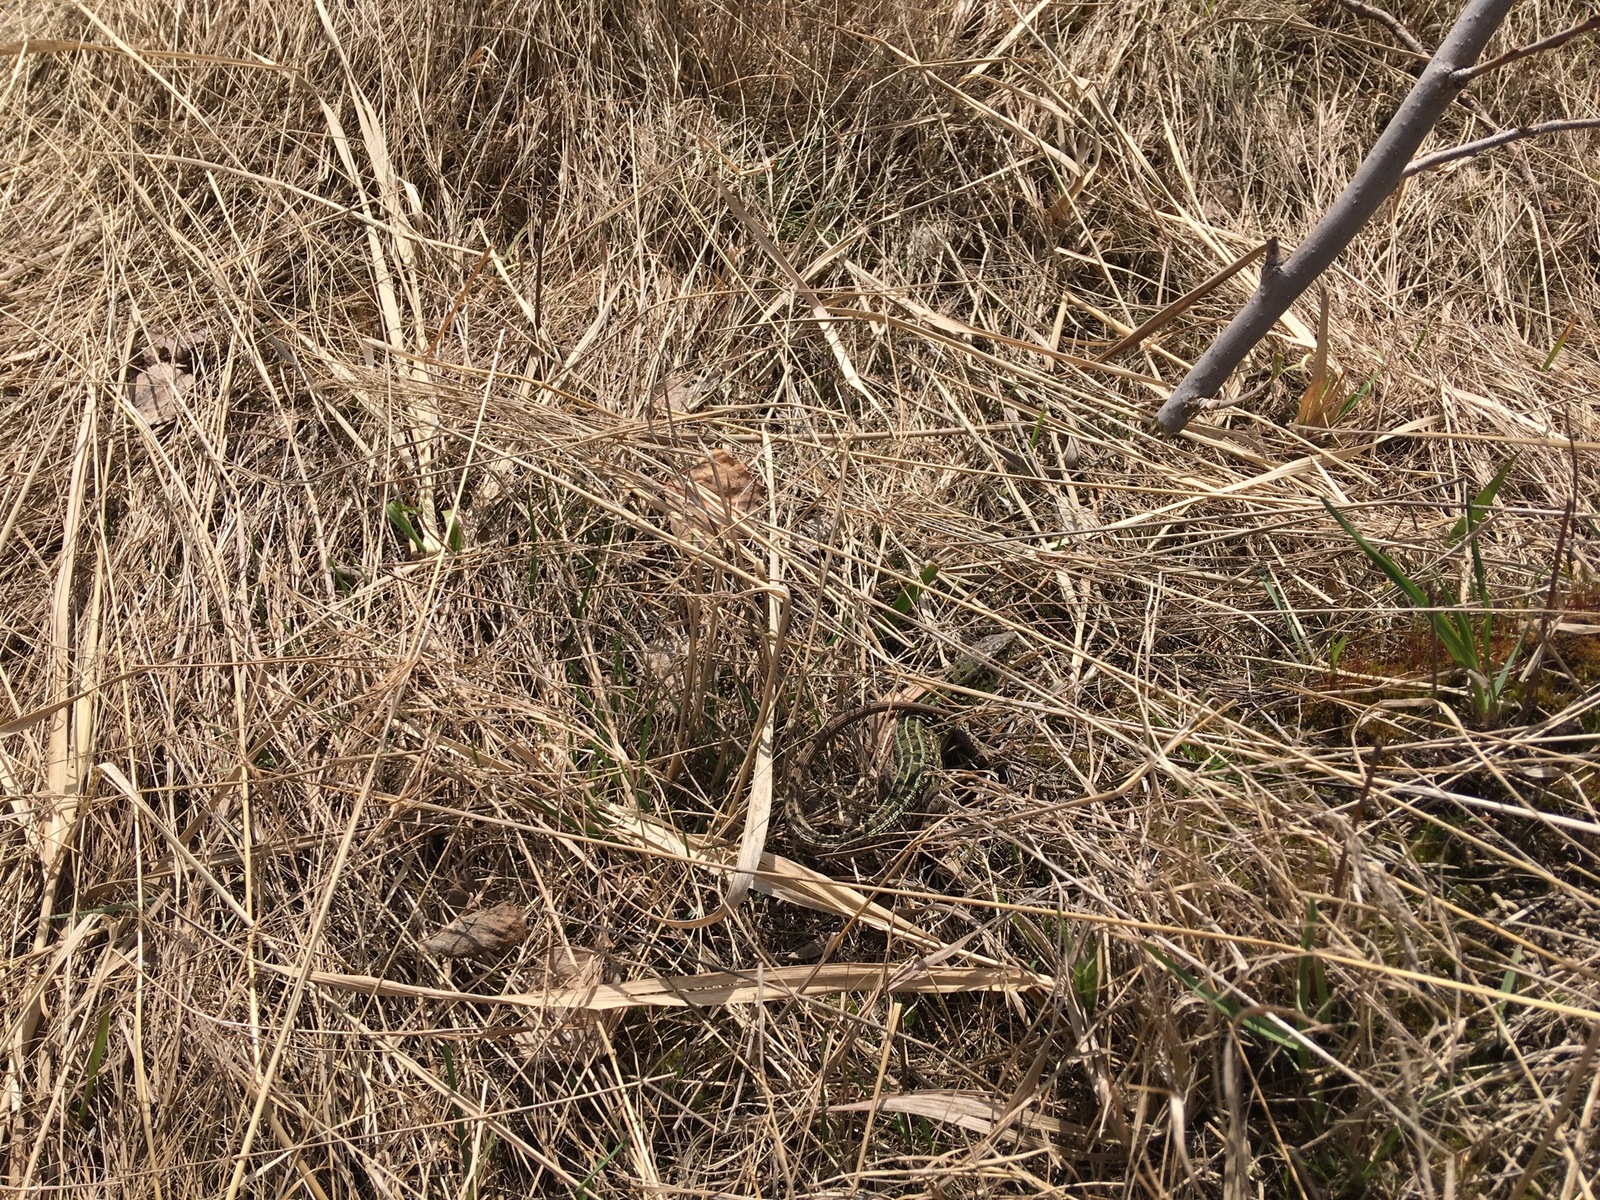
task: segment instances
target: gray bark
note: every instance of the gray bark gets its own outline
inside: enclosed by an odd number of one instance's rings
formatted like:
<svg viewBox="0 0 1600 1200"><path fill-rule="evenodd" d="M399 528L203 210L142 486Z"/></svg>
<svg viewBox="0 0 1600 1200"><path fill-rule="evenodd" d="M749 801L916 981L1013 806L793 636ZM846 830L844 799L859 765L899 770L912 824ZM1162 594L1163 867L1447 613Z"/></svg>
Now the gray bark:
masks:
<svg viewBox="0 0 1600 1200"><path fill-rule="evenodd" d="M1182 430L1204 401L1216 397L1230 375L1298 297L1324 272L1399 185L1409 163L1442 114L1470 79L1456 75L1473 65L1511 8L1515 0L1468 0L1458 19L1349 184L1297 251L1279 266L1269 257L1256 292L1178 385L1155 416L1162 432L1174 434Z"/></svg>

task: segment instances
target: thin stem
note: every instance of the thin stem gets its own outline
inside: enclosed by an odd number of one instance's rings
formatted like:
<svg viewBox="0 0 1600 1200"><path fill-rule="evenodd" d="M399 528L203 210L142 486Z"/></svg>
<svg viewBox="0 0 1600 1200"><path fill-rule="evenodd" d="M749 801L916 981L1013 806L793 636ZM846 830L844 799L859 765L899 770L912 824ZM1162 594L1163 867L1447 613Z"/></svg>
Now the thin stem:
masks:
<svg viewBox="0 0 1600 1200"><path fill-rule="evenodd" d="M1456 71L1454 75L1456 82L1463 86L1482 75L1536 53L1558 48L1576 38L1600 28L1600 13L1589 19L1563 31L1534 43L1515 48L1475 66L1462 68Z"/></svg>
<svg viewBox="0 0 1600 1200"><path fill-rule="evenodd" d="M1600 119L1575 119L1553 121L1505 130L1490 136L1465 143L1415 159L1405 169L1402 177L1406 178L1427 170L1526 138L1557 132L1595 128L1600 128Z"/></svg>
<svg viewBox="0 0 1600 1200"><path fill-rule="evenodd" d="M1523 712L1525 717L1534 706L1543 669L1545 653L1550 648L1548 643L1549 627L1558 597L1562 562L1565 555L1568 536L1572 525L1580 483L1579 469L1576 445L1571 433L1570 412L1568 418L1568 437L1572 475L1571 480L1572 492L1565 504L1555 546L1547 595L1541 615L1532 669L1524 680Z"/></svg>
<svg viewBox="0 0 1600 1200"><path fill-rule="evenodd" d="M1421 42L1404 23L1388 11L1358 0L1339 0L1340 4L1351 12L1384 25L1406 49L1423 58L1428 58L1429 54Z"/></svg>

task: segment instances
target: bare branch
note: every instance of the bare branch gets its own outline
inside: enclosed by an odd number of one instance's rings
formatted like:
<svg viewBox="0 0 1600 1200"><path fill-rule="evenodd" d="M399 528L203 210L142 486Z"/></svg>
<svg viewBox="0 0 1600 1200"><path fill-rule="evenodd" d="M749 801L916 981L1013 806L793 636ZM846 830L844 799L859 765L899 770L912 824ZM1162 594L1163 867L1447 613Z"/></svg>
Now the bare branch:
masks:
<svg viewBox="0 0 1600 1200"><path fill-rule="evenodd" d="M1426 61L1431 56L1419 40L1403 22L1385 10L1361 0L1337 0L1340 4L1355 15L1380 24L1387 28L1406 50ZM1483 103L1471 94L1463 94L1458 97L1459 104L1487 129L1496 130L1504 125L1503 121L1495 118ZM1516 166L1528 188L1536 193L1543 189L1519 145L1514 153Z"/></svg>
<svg viewBox="0 0 1600 1200"><path fill-rule="evenodd" d="M1575 119L1553 121L1505 130L1493 135L1462 144L1415 159L1408 165L1403 173L1405 178L1473 155L1527 138L1552 133L1574 130L1600 128L1600 119Z"/></svg>
<svg viewBox="0 0 1600 1200"><path fill-rule="evenodd" d="M1507 15L1514 0L1470 0L1395 115L1344 190L1305 241L1277 272L1264 271L1256 292L1168 397L1155 418L1163 433L1179 433L1204 402L1217 397L1225 381L1293 303L1337 257L1400 184L1405 169L1444 111L1463 89L1456 74L1473 64Z"/></svg>
<svg viewBox="0 0 1600 1200"><path fill-rule="evenodd" d="M1463 85L1484 74L1539 52L1558 48L1576 38L1600 28L1600 13L1586 21L1537 42L1515 48L1476 66L1461 69L1456 72L1456 79Z"/></svg>
<svg viewBox="0 0 1600 1200"><path fill-rule="evenodd" d="M1338 0L1341 5L1356 15L1375 21L1385 26L1405 48L1424 58L1429 57L1427 50L1403 22L1387 11L1359 0Z"/></svg>

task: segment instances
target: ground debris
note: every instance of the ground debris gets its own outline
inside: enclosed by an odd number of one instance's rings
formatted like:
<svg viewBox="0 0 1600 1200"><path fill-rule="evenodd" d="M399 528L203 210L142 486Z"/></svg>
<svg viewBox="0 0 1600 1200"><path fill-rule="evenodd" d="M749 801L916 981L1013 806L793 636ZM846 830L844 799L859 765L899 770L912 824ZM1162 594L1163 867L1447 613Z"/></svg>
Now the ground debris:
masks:
<svg viewBox="0 0 1600 1200"><path fill-rule="evenodd" d="M525 941L528 930L525 911L516 903L508 901L491 907L467 912L422 941L419 947L426 953L444 958L487 957L502 954Z"/></svg>

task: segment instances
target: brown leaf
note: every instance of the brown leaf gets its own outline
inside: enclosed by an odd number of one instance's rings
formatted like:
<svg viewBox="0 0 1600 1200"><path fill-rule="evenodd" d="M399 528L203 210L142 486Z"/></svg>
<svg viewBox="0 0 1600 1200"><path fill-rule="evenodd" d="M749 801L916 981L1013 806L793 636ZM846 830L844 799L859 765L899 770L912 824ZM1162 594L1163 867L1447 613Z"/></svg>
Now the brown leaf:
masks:
<svg viewBox="0 0 1600 1200"><path fill-rule="evenodd" d="M157 361L137 373L130 384L130 398L134 407L150 426L160 426L175 420L179 414L181 400L195 385L195 376L171 362Z"/></svg>
<svg viewBox="0 0 1600 1200"><path fill-rule="evenodd" d="M1296 420L1299 424L1326 428L1329 424L1328 416L1338 398L1339 370L1328 362L1328 332L1329 304L1327 290L1321 292L1320 310L1315 349L1307 368L1308 379L1298 407Z"/></svg>
<svg viewBox="0 0 1600 1200"><path fill-rule="evenodd" d="M644 646L640 658L643 671L659 685L669 686L680 680L687 651L687 643L683 638L669 631Z"/></svg>
<svg viewBox="0 0 1600 1200"><path fill-rule="evenodd" d="M1059 194L1045 211L1044 223L1047 236L1052 244L1059 241L1071 227L1076 195L1076 191L1070 191Z"/></svg>
<svg viewBox="0 0 1600 1200"><path fill-rule="evenodd" d="M727 449L718 448L709 452L707 458L691 468L684 479L667 483L664 488L674 531L683 537L695 530L714 535L725 531L757 511L766 498L766 491L761 479Z"/></svg>
<svg viewBox="0 0 1600 1200"><path fill-rule="evenodd" d="M441 958L484 957L500 954L520 944L527 935L526 915L520 906L512 902L505 902L494 907L466 913L421 942L420 947L424 952Z"/></svg>

